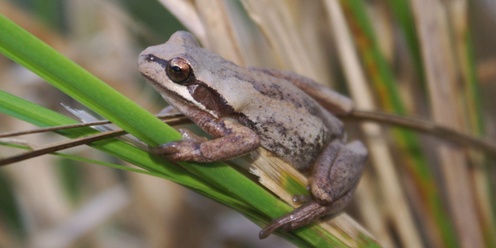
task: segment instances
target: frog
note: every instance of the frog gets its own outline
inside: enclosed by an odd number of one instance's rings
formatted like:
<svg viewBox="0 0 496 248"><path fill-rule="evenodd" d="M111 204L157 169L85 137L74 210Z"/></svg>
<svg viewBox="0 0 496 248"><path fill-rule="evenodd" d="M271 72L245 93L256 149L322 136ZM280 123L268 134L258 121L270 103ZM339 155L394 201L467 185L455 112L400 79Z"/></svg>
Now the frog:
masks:
<svg viewBox="0 0 496 248"><path fill-rule="evenodd" d="M138 67L141 74L174 109L187 117L204 131L210 135L210 139L200 137L188 130L181 130L184 139L149 148L150 152L174 162L187 161L204 163L228 160L251 153L261 147L278 157L309 177L309 194L297 209L272 221L258 234L262 240L278 230L290 231L307 225L323 218L331 218L339 214L350 202L361 177L368 152L363 143L357 140L348 143L343 122L336 116L348 113L355 108L352 100L311 79L289 71L239 66L206 49L202 48L194 35L186 31L177 31L163 44L148 47L139 54Z"/></svg>

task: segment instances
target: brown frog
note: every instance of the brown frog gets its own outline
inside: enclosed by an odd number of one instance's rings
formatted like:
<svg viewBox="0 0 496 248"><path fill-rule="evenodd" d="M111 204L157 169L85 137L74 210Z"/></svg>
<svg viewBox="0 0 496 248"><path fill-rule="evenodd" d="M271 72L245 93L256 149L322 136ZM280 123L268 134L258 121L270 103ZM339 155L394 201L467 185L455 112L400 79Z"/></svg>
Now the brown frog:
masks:
<svg viewBox="0 0 496 248"><path fill-rule="evenodd" d="M361 175L368 150L358 140L347 144L342 122L327 110L335 114L347 113L354 108L351 100L309 79L290 72L241 67L199 46L194 36L188 32L180 31L173 34L165 44L149 47L139 55L139 70L167 102L189 118L214 138L210 140L203 139L189 132L183 132L184 140L168 143L151 149L153 153L158 154L172 161L187 161L206 162L226 160L249 153L261 146L303 172L310 171L310 191L312 196L301 206L290 213L275 220L261 231L260 238L265 238L278 228L289 230L305 225L320 217L336 215L350 202Z"/></svg>

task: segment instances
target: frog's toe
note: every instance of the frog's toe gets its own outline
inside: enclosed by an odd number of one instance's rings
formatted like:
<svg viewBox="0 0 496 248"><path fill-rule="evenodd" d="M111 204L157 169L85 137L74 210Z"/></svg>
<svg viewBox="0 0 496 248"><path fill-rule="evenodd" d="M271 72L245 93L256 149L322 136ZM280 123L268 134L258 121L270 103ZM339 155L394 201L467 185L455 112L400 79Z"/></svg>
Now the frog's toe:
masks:
<svg viewBox="0 0 496 248"><path fill-rule="evenodd" d="M153 147L149 147L149 150L152 154L162 156L167 156L167 155L176 153L180 150L178 142L171 142L169 143L163 144L159 146Z"/></svg>
<svg viewBox="0 0 496 248"><path fill-rule="evenodd" d="M301 206L290 213L279 218L274 220L259 233L259 238L263 239L269 236L278 229L281 229L286 231L295 229L308 224L314 220L328 213L329 206L321 205L316 202L312 200Z"/></svg>
<svg viewBox="0 0 496 248"><path fill-rule="evenodd" d="M195 134L195 133L188 129L184 129L180 128L178 130L182 135L182 140L185 141L189 141L193 142L200 143L208 141L208 139L204 137L201 137Z"/></svg>
<svg viewBox="0 0 496 248"><path fill-rule="evenodd" d="M293 202L297 204L303 204L308 201L312 200L314 198L310 195L294 195L292 198Z"/></svg>
<svg viewBox="0 0 496 248"><path fill-rule="evenodd" d="M172 142L168 143L155 147L150 148L150 152L153 154L158 155L168 160L175 161L198 161L198 157L202 157L199 148L200 144L195 142L183 141L179 141L177 142Z"/></svg>
<svg viewBox="0 0 496 248"><path fill-rule="evenodd" d="M327 219L333 218L339 214L342 210L351 200L354 191L349 191L336 201L330 204L320 204L317 200L313 198L308 201L303 205L299 207L293 211L279 218L274 220L259 233L259 238L263 239L269 236L275 231L279 229L286 231L292 230L309 224L316 220L325 217L327 221Z"/></svg>

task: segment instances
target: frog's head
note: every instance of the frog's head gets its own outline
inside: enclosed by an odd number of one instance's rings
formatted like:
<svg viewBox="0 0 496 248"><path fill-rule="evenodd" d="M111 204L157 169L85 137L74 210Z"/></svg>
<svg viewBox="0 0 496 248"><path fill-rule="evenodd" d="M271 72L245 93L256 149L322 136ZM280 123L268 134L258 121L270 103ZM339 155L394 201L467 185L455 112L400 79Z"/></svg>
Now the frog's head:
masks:
<svg viewBox="0 0 496 248"><path fill-rule="evenodd" d="M207 112L216 117L227 115L232 112L232 107L226 102L222 96L210 83L217 84L220 67L214 65L229 63L219 56L200 47L196 39L190 32L180 31L173 34L169 40L165 43L160 45L148 47L139 55L138 66L141 73L166 100L184 114L186 114L187 108L193 108L200 109Z"/></svg>

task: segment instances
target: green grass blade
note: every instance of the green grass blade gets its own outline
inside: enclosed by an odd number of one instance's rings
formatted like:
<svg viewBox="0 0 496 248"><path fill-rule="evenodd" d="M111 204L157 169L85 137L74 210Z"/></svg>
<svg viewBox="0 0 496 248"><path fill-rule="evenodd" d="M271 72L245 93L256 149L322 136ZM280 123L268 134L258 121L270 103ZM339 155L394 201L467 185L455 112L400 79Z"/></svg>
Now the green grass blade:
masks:
<svg viewBox="0 0 496 248"><path fill-rule="evenodd" d="M148 113L144 111L132 101L120 94L87 71L83 70L76 64L72 61L57 53L54 49L32 36L26 31L17 26L2 16L0 19L0 29L3 33L0 37L0 52L20 64L34 72L51 84L89 108L113 122L145 142L152 145L156 145L170 141L180 139L180 135L172 128L169 127ZM152 130L158 130L163 131L154 134ZM138 128L146 125L151 128ZM110 104L114 106L107 106Z"/></svg>
<svg viewBox="0 0 496 248"><path fill-rule="evenodd" d="M207 190L212 187L202 183L199 179L193 177L180 167L175 166L167 161L155 161L148 153L119 140L115 139L109 139L102 141L93 143L92 146L103 151L116 156L124 160L139 166L149 171L159 174L163 177L181 184L187 187L202 190ZM4 91L0 91L0 112L20 119L38 126L53 126L76 123L76 121L70 118L10 94ZM89 128L77 128L79 129L64 130L60 132L63 135L72 138L98 133L96 130Z"/></svg>
<svg viewBox="0 0 496 248"><path fill-rule="evenodd" d="M415 69L417 70L419 80L424 81L424 73L423 64L419 47L417 34L415 28L413 16L409 5L410 3L406 0L387 0L388 3L394 15L398 22L401 26L408 48L407 50L410 54L414 62Z"/></svg>

